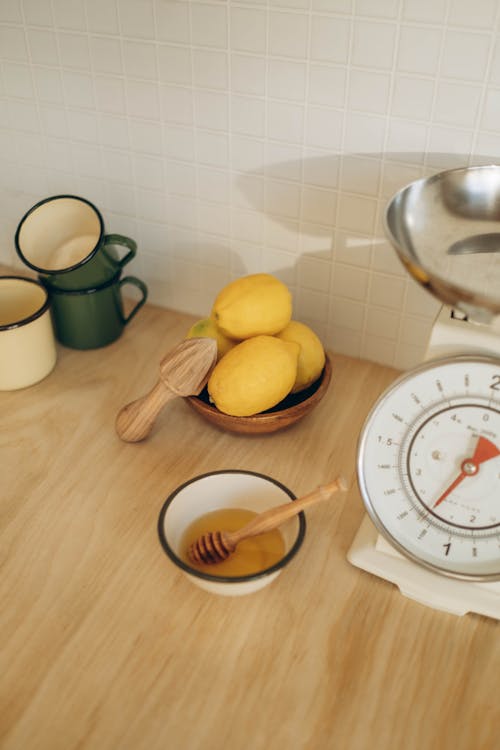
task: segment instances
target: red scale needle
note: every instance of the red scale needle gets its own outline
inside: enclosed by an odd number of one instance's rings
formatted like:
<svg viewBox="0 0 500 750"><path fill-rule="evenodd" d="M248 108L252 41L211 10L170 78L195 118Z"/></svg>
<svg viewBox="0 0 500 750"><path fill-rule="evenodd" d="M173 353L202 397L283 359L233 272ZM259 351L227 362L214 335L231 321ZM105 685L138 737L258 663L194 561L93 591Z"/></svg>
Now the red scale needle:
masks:
<svg viewBox="0 0 500 750"><path fill-rule="evenodd" d="M478 473L480 465L485 462L500 455L500 449L490 441L483 437L479 437L473 456L464 460L461 465L461 472L436 501L433 507L437 507L466 477L475 475Z"/></svg>

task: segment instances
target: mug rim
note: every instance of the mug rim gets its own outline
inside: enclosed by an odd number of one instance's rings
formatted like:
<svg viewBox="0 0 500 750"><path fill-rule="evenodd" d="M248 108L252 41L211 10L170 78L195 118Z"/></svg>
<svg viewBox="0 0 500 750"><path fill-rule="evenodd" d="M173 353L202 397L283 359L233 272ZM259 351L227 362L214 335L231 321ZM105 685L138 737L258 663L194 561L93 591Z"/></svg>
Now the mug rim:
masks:
<svg viewBox="0 0 500 750"><path fill-rule="evenodd" d="M112 277L101 284L95 286L82 288L83 289L61 289L51 284L47 279L39 278L41 284L51 294L68 295L75 296L95 293L115 284L120 278L121 270L120 268Z"/></svg>
<svg viewBox="0 0 500 750"><path fill-rule="evenodd" d="M43 315L50 308L50 299L46 288L38 280L16 275L4 275L0 277L0 285L3 280L15 280L24 282L33 283L41 289L45 295L45 300L40 308L30 315L12 323L4 324L0 324L0 331L3 331L18 328L32 322Z"/></svg>
<svg viewBox="0 0 500 750"><path fill-rule="evenodd" d="M44 198L32 206L22 217L17 227L14 239L16 252L24 263L32 269L40 273L51 275L65 274L73 271L87 264L96 254L99 250L104 233L104 221L98 208L88 199L72 194L59 194ZM65 268L59 269L47 269L36 265L26 258L21 248L19 241L19 235L24 224L31 214L45 204L60 199L72 199L88 205L95 213L99 221L100 231L98 241L93 249L83 260Z"/></svg>

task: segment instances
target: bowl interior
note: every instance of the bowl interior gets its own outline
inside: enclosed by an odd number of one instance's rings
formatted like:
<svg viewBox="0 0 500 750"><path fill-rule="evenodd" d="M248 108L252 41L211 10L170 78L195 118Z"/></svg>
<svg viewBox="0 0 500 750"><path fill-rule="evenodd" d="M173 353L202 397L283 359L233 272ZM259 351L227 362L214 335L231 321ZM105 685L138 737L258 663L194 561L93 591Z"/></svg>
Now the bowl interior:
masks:
<svg viewBox="0 0 500 750"><path fill-rule="evenodd" d="M474 304L496 313L500 313L500 167L495 165L449 170L415 181L395 194L387 206L385 218L386 234L403 261L423 272L426 288L442 301L452 304ZM439 280L439 284L429 284L429 277Z"/></svg>
<svg viewBox="0 0 500 750"><path fill-rule="evenodd" d="M234 470L228 470L209 473L195 478L177 488L167 499L160 514L158 529L161 543L166 553L174 563L186 572L197 577L219 582L224 581L229 583L250 580L270 574L286 565L299 549L305 533L305 517L302 512L279 527L285 543L285 555L277 564L263 571L246 576L226 578L201 572L191 567L181 559L181 544L183 535L189 525L197 518L214 510L231 507L248 509L258 513L286 502L292 502L295 497L292 492L283 485L270 477L257 473Z"/></svg>

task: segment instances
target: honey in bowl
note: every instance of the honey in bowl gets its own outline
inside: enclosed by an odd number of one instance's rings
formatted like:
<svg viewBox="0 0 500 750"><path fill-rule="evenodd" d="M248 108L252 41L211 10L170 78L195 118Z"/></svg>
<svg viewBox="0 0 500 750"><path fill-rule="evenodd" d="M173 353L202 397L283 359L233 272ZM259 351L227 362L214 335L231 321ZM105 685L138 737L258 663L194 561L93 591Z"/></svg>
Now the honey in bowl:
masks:
<svg viewBox="0 0 500 750"><path fill-rule="evenodd" d="M204 534L217 530L236 531L245 525L257 515L254 511L236 508L222 508L203 515L190 524L183 535L180 546L182 559L192 567L202 572L221 577L236 577L256 574L272 566L281 560L285 554L285 543L280 531L276 529L242 541L237 546L234 552L224 561L214 564L193 563L188 556L189 546Z"/></svg>

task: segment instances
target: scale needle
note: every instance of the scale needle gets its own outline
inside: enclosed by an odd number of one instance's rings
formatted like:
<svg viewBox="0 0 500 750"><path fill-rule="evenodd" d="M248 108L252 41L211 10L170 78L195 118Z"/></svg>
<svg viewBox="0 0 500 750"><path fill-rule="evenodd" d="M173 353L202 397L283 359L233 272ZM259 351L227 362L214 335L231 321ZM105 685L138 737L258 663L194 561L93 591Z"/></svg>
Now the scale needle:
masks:
<svg viewBox="0 0 500 750"><path fill-rule="evenodd" d="M480 435L473 456L464 460L461 465L461 470L459 474L455 479L434 503L433 508L437 507L466 477L477 475L480 465L485 462L500 455L500 449L490 441Z"/></svg>

